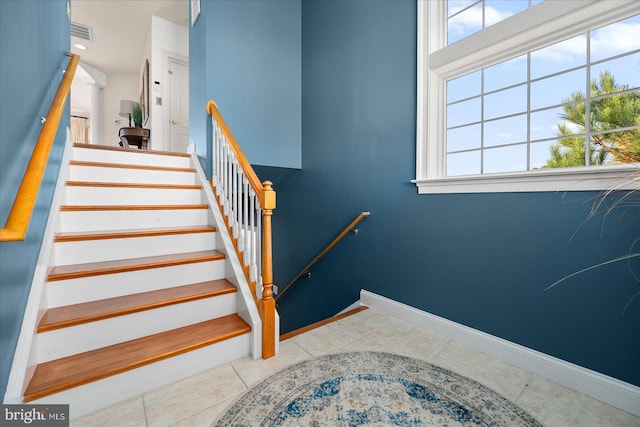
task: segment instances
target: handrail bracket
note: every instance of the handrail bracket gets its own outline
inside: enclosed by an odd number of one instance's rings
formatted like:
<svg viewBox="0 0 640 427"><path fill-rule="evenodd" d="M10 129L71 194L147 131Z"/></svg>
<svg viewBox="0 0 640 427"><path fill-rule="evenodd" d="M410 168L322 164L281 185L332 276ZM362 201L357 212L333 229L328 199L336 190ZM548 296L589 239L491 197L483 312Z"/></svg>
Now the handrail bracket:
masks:
<svg viewBox="0 0 640 427"><path fill-rule="evenodd" d="M44 174L62 115L64 111L64 106L68 98L72 82L80 57L72 53L66 54L71 58L56 92L46 117L39 117L43 125L23 177L4 227L0 229L0 242L24 241L35 206L37 195L40 189Z"/></svg>
<svg viewBox="0 0 640 427"><path fill-rule="evenodd" d="M310 269L340 241L347 233L352 232L357 236L359 232L358 228L355 226L364 218L370 216L370 212L365 211L362 212L348 225L343 230L325 249L321 251L319 255L314 258L291 282L276 296L276 300L278 300L299 280L305 275L309 278L311 278L311 274Z"/></svg>

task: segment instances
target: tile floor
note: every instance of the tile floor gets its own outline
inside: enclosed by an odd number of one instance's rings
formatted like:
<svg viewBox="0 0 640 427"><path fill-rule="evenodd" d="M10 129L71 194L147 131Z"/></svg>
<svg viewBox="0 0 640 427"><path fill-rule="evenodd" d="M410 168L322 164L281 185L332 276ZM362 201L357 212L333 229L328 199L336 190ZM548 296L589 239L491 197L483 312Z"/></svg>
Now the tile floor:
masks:
<svg viewBox="0 0 640 427"><path fill-rule="evenodd" d="M209 426L237 397L259 381L292 364L323 354L354 351L383 351L425 360L473 379L496 391L517 404L547 426L616 426L640 427L639 418L479 352L474 351L456 342L404 322L373 309L368 309L335 322L294 337L281 343L280 351L276 357L266 360L239 359L178 382L130 399L103 410L71 421L71 426L107 426L111 427L140 426L158 427L162 426L191 427Z"/></svg>

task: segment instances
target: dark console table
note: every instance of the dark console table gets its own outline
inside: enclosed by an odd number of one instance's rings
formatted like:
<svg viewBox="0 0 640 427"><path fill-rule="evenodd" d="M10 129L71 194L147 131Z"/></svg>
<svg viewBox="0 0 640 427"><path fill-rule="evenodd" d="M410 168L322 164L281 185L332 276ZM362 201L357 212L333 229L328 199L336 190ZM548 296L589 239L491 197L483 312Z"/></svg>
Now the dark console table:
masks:
<svg viewBox="0 0 640 427"><path fill-rule="evenodd" d="M150 129L133 127L124 127L119 129L120 145L125 148L129 148L130 144L138 147L138 149L147 150L148 148L148 143L150 136Z"/></svg>

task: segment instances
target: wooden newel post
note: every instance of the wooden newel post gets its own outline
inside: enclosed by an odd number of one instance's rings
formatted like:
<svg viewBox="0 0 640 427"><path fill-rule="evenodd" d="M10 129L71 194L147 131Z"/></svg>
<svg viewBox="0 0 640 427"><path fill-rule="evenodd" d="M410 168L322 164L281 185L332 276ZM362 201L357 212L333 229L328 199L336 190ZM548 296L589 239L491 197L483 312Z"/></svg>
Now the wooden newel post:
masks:
<svg viewBox="0 0 640 427"><path fill-rule="evenodd" d="M261 206L263 219L262 270L262 274L263 290L259 305L260 312L262 320L262 356L265 360L275 355L275 302L272 289L273 283L272 248L272 229L271 220L273 212L276 206L276 194L270 181L263 182L263 196L261 199Z"/></svg>

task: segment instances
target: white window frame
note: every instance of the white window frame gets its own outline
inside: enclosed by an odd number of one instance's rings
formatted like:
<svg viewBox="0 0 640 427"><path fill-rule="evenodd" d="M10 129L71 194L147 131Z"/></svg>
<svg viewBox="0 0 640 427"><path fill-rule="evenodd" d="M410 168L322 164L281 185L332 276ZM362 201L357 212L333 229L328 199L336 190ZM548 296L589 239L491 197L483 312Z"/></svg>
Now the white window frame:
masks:
<svg viewBox="0 0 640 427"><path fill-rule="evenodd" d="M446 177L446 81L498 63L640 13L640 1L633 0L548 0L446 47L447 1L418 0L417 80L416 171L415 183L420 194L441 193L521 192L542 191L574 191L620 189L638 189L638 182L629 179L630 174L640 172L640 163L619 165L561 168L522 172Z"/></svg>

